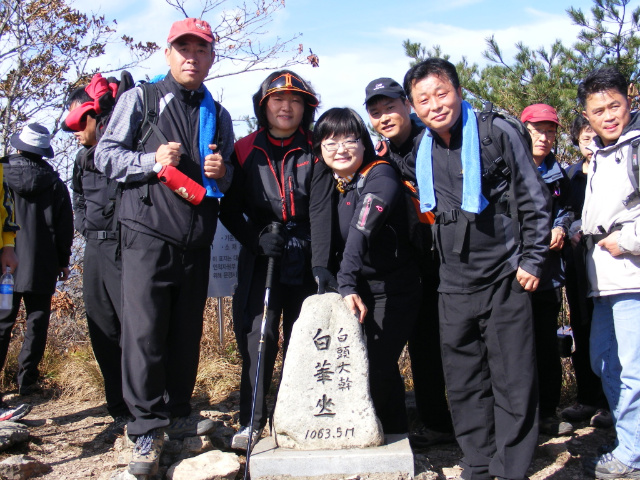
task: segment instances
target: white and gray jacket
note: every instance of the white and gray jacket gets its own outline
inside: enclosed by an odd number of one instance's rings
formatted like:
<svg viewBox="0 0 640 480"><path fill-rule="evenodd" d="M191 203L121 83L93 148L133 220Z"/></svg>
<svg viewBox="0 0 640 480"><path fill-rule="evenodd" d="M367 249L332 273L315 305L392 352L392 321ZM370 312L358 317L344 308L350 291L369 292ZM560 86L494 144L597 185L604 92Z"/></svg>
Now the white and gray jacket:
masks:
<svg viewBox="0 0 640 480"><path fill-rule="evenodd" d="M605 249L596 245L590 248L587 254L587 270L590 287L589 296L593 297L640 292L640 197L636 197L626 205L623 202L633 191L627 168L632 141L640 138L640 115L636 112L616 143L603 148L597 136L589 148L594 152L589 169L585 199L582 216L582 230L584 235L600 235L620 229L619 246L624 253L620 256L614 257Z"/></svg>

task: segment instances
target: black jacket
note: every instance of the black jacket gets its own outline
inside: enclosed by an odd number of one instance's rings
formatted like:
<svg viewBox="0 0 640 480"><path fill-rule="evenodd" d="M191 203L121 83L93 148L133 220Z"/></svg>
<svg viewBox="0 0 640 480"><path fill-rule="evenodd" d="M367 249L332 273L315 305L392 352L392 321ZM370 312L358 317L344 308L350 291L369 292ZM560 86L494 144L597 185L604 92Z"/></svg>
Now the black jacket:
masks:
<svg viewBox="0 0 640 480"><path fill-rule="evenodd" d="M126 173L122 174L137 157L136 153L130 156L134 159L129 161L119 153L136 152L136 133L141 128L145 111L142 90L137 88L126 92L116 105L105 134L100 141L96 151L96 165L111 178L116 178L123 183L123 191L118 215L121 223L129 228L158 238L182 248L208 248L212 243L217 223L218 199L206 196L199 205L193 205L160 183L156 174L151 170L139 181L134 181ZM158 127L167 141L181 143L181 156L177 169L199 184L203 184L199 148L200 105L204 95L204 85L194 92L184 88L169 73L164 79L154 84L160 101L160 112L157 122ZM227 158L233 139L230 115L221 105L218 128L225 133L220 141L223 158ZM153 133L144 144L142 152L146 154L154 154L165 141Z"/></svg>
<svg viewBox="0 0 640 480"><path fill-rule="evenodd" d="M371 161L363 164L342 195L334 188L337 206L338 226L336 245L341 254L340 269L337 276L340 293L344 296L357 293L362 294L362 287L369 288L375 293L392 292L404 289L407 282L414 283L418 280L418 272L413 249L409 243L407 205L403 197L402 187L395 169L387 163L379 163L367 169Z"/></svg>
<svg viewBox="0 0 640 480"><path fill-rule="evenodd" d="M551 200L551 229L561 227L565 233L565 242L569 242L568 233L574 218L572 207L570 203L571 195L571 185L568 176L558 163L554 154L550 153L544 160L546 167L546 173L542 174L542 178L547 186ZM565 280L564 263L562 257L562 251L554 251L550 250L545 261L542 276L537 291L541 291L564 286Z"/></svg>
<svg viewBox="0 0 640 480"><path fill-rule="evenodd" d="M482 179L482 193L490 203L479 215L465 214L469 221L468 233L461 254L453 252L457 238L457 222L435 225L435 245L440 255L440 293L470 293L484 289L516 271L518 267L537 277L542 276L542 268L548 249L550 237L550 199L548 191L533 163L531 151L521 139L515 129L502 119L496 117L493 128L498 132L501 151L512 172L513 189L518 212L511 215L507 210L509 202L504 202L504 196L509 194L510 184L505 181ZM436 215L460 209L462 198L462 181L463 177L461 156L462 138L462 123L460 117L451 131L452 136L447 147L435 132L432 150L434 186L437 203L435 211ZM415 139L414 150L415 155L423 135L430 131L426 131Z"/></svg>
<svg viewBox="0 0 640 480"><path fill-rule="evenodd" d="M578 220L581 219L584 203L587 185L587 174L583 172L583 165L585 161L583 158L583 160L570 166L566 171L568 177L570 182L571 192L570 204L574 214L574 220Z"/></svg>
<svg viewBox="0 0 640 480"><path fill-rule="evenodd" d="M93 160L95 146L90 148L84 147L78 151L74 165L72 183L74 214L74 225L76 230L86 237L94 235L98 232L104 232L107 238L115 240L116 233L114 217L117 190L116 192L117 182L109 179L95 167Z"/></svg>
<svg viewBox="0 0 640 480"><path fill-rule="evenodd" d="M310 133L300 128L291 138L278 140L270 136L265 129L261 129L236 142L233 155L234 175L230 189L221 201L220 220L244 247L255 253L259 235L272 222L284 223L289 235L297 237L305 242L307 253L310 247L312 258L308 258L306 267L317 266L329 267L331 235L329 226L332 222L332 211L323 207L330 202L332 179L330 172L312 153Z"/></svg>
<svg viewBox="0 0 640 480"><path fill-rule="evenodd" d="M16 237L15 251L20 262L15 277L14 291L47 294L54 294L56 281L61 268L68 267L73 239L73 216L70 197L67 188L49 163L41 159L15 154L5 158L4 177L14 197L16 221L21 227Z"/></svg>

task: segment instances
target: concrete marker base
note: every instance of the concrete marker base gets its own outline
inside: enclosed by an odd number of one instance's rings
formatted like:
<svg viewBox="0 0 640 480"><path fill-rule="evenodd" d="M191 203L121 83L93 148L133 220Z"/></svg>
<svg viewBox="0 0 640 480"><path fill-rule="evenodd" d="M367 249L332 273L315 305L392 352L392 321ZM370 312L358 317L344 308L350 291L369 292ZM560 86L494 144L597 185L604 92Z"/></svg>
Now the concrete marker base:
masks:
<svg viewBox="0 0 640 480"><path fill-rule="evenodd" d="M256 445L251 456L250 465L251 480L258 480L262 477L286 475L288 479L293 480L298 477L304 478L327 475L347 475L385 473L399 473L408 474L411 479L414 475L414 459L407 435L387 435L383 446L358 449L330 450L312 450L308 451L279 448L275 444L274 437L270 436L262 439Z"/></svg>

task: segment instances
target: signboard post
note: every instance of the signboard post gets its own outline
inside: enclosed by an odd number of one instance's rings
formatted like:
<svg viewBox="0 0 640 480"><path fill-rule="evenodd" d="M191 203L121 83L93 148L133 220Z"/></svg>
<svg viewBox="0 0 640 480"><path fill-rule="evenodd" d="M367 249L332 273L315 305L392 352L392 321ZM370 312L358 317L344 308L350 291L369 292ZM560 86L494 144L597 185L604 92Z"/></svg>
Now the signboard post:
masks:
<svg viewBox="0 0 640 480"><path fill-rule="evenodd" d="M224 346L224 320L223 297L232 296L235 290L237 283L237 267L239 254L241 246L239 242L228 231L219 221L211 250L210 271L209 275L208 296L217 298L218 302L218 312L219 336L220 344Z"/></svg>

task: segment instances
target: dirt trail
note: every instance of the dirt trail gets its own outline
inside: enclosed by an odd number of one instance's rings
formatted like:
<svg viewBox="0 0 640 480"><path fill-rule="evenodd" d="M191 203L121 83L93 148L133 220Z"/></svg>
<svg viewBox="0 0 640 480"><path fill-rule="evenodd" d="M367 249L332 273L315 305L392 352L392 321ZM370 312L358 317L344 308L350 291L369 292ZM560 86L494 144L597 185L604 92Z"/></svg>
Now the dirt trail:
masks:
<svg viewBox="0 0 640 480"><path fill-rule="evenodd" d="M111 420L102 401L79 401L71 399L53 399L40 395L33 395L24 399L34 405L33 410L24 420L31 433L28 443L14 447L0 454L0 460L12 455L24 454L29 455L53 467L51 472L39 478L54 480L107 479L122 468L115 465L117 454L112 445L103 441L103 433ZM573 436L554 438L542 436L529 475L532 480L578 480L589 478L583 473L581 462L585 457L592 456L600 445L613 442L614 430L598 430L579 423ZM417 480L446 479L442 469L449 469L457 464L461 453L456 444L414 450ZM212 406L202 403L195 405L196 410L202 410L204 414L224 422L226 427L234 426L238 410L237 394L232 394L228 400ZM16 400L6 395L6 400L13 404ZM359 480L366 480L368 476L361 476ZM242 470L236 478L241 478Z"/></svg>

